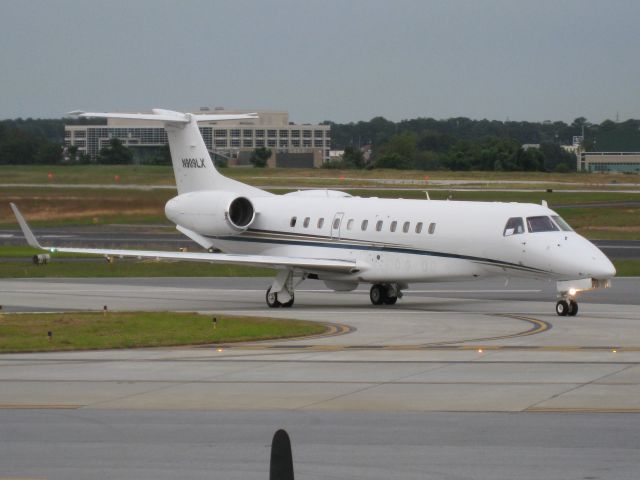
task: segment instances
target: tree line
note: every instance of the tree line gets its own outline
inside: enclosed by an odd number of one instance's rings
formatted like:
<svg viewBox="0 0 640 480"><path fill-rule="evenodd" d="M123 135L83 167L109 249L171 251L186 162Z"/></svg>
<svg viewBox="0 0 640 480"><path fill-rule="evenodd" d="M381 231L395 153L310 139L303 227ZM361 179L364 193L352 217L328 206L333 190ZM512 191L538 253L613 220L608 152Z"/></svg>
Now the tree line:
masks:
<svg viewBox="0 0 640 480"><path fill-rule="evenodd" d="M385 168L439 170L555 171L559 172L575 170L575 155L563 149L560 145L572 144L574 137L584 135L583 147L588 151L640 151L640 120L630 120L619 123L606 120L600 124L591 124L583 117L576 118L571 124L560 122L528 122L477 120L465 118L452 118L444 120L425 118L392 122L381 117L376 117L370 121L345 124L330 123L333 149L345 149L343 160L330 166L344 168ZM371 146L372 157L366 160L360 149L365 145ZM527 144L538 144L540 148L523 148Z"/></svg>
<svg viewBox="0 0 640 480"><path fill-rule="evenodd" d="M562 122L524 122L468 119L463 117L440 120L423 118L393 122L381 117L376 117L368 121L344 124L325 122L331 126L332 148L345 150L343 161L329 166L352 168L376 168L472 170L516 170L565 171L574 170L575 157L561 148L561 144L570 144L574 137L585 133L584 148L588 151L640 151L640 120L628 120L620 123L607 120L599 124L592 124L581 116L569 124ZM21 119L0 121L0 164L33 164L86 163L91 160L74 147L64 148L64 124L104 124L102 119L63 118L59 119ZM138 149L135 154L117 139L112 139L109 145L102 150L95 161L99 163L138 163L169 164L169 148L149 149ZM253 165L266 164L267 153L260 151L251 156ZM366 158L361 149L365 145L371 145L372 156ZM522 144L539 144L540 148L522 148Z"/></svg>

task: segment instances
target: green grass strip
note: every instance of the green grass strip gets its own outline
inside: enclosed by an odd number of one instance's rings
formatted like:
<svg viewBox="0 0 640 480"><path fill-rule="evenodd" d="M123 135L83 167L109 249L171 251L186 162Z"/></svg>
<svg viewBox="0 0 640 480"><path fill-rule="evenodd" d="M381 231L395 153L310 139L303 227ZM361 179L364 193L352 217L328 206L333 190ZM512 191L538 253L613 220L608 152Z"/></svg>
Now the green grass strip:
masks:
<svg viewBox="0 0 640 480"><path fill-rule="evenodd" d="M324 325L305 321L250 317L216 316L217 321L214 328L213 317L192 313L152 312L74 312L68 313L22 314L0 314L0 353L105 349L214 344L296 337L322 333L327 329Z"/></svg>

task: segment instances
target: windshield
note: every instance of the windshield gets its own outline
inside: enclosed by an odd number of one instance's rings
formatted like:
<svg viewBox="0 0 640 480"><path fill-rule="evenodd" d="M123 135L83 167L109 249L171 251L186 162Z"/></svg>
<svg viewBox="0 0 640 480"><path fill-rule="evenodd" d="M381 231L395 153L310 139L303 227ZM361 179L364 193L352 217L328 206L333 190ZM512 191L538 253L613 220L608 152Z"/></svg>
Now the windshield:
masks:
<svg viewBox="0 0 640 480"><path fill-rule="evenodd" d="M566 221L559 216L556 215L551 217L554 221L560 228L563 231L573 231L573 230Z"/></svg>
<svg viewBox="0 0 640 480"><path fill-rule="evenodd" d="M526 217L528 228L530 233L546 232L551 231L558 231L559 229L553 222L550 217L544 216Z"/></svg>

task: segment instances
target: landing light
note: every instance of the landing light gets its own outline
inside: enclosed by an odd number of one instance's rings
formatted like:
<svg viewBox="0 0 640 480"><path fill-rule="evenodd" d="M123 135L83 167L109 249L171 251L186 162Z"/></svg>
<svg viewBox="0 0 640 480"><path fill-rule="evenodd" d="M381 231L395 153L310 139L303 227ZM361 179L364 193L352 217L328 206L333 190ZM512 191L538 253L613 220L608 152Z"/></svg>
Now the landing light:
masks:
<svg viewBox="0 0 640 480"><path fill-rule="evenodd" d="M570 288L569 290L569 294L570 296L574 296L577 292L578 291L574 288Z"/></svg>
<svg viewBox="0 0 640 480"><path fill-rule="evenodd" d="M222 348L218 348L217 351L218 352L223 352L223 349Z"/></svg>
<svg viewBox="0 0 640 480"><path fill-rule="evenodd" d="M483 353L483 349L478 349L478 353Z"/></svg>

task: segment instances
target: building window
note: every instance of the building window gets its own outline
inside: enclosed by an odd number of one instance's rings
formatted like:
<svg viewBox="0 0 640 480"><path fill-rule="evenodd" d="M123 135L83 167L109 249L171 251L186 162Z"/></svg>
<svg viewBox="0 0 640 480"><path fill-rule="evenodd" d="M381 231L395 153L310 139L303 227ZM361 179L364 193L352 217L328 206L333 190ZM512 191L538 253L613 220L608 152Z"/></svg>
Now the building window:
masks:
<svg viewBox="0 0 640 480"><path fill-rule="evenodd" d="M428 231L429 234L433 234L435 232L436 224L437 223L430 223Z"/></svg>
<svg viewBox="0 0 640 480"><path fill-rule="evenodd" d="M260 138L264 138L265 134L265 131L263 130L256 130L255 133L256 137Z"/></svg>
<svg viewBox="0 0 640 480"><path fill-rule="evenodd" d="M317 228L320 229L323 227L324 222L324 218L319 218L317 224Z"/></svg>
<svg viewBox="0 0 640 480"><path fill-rule="evenodd" d="M300 130L292 130L291 133L291 137L294 138L300 138Z"/></svg>
<svg viewBox="0 0 640 480"><path fill-rule="evenodd" d="M376 224L376 231L380 232L382 230L383 226L383 222L382 220L378 220Z"/></svg>
<svg viewBox="0 0 640 480"><path fill-rule="evenodd" d="M303 226L304 228L308 228L310 220L310 217L306 217L303 222Z"/></svg>
<svg viewBox="0 0 640 480"><path fill-rule="evenodd" d="M403 232L407 234L410 228L410 222L406 221L408 222L404 222L403 227Z"/></svg>
<svg viewBox="0 0 640 480"><path fill-rule="evenodd" d="M252 137L253 135L253 131L250 129L244 129L243 132L243 136L246 137Z"/></svg>
<svg viewBox="0 0 640 480"><path fill-rule="evenodd" d="M218 138L221 137L227 137L227 130L225 129L215 129L214 136Z"/></svg>
<svg viewBox="0 0 640 480"><path fill-rule="evenodd" d="M269 130L267 130L267 137L270 138L276 138L277 136L277 130L271 129Z"/></svg>
<svg viewBox="0 0 640 480"><path fill-rule="evenodd" d="M423 225L423 222L419 222L416 224L415 231L417 234L421 233Z"/></svg>
<svg viewBox="0 0 640 480"><path fill-rule="evenodd" d="M395 233L397 225L397 221L392 221L390 225L390 231Z"/></svg>
<svg viewBox="0 0 640 480"><path fill-rule="evenodd" d="M239 137L240 135L240 129L231 129L230 132L231 136L234 137Z"/></svg>
<svg viewBox="0 0 640 480"><path fill-rule="evenodd" d="M268 147L276 147L276 140L274 139L269 139L267 142Z"/></svg>
<svg viewBox="0 0 640 480"><path fill-rule="evenodd" d="M316 130L314 131L314 135L317 139L319 137L323 137L323 130Z"/></svg>
<svg viewBox="0 0 640 480"><path fill-rule="evenodd" d="M288 148L289 144L288 140L280 140L279 143L280 148Z"/></svg>
<svg viewBox="0 0 640 480"><path fill-rule="evenodd" d="M253 140L249 138L244 138L243 141L243 147L252 147L253 145Z"/></svg>
<svg viewBox="0 0 640 480"><path fill-rule="evenodd" d="M322 148L323 146L323 140L321 139L318 139L314 140L314 147L318 148Z"/></svg>
<svg viewBox="0 0 640 480"><path fill-rule="evenodd" d="M283 129L279 130L279 136L282 138L288 138L289 136L289 131L287 130L281 130Z"/></svg>
<svg viewBox="0 0 640 480"><path fill-rule="evenodd" d="M308 148L312 147L311 146L311 140L303 140L303 147Z"/></svg>
<svg viewBox="0 0 640 480"><path fill-rule="evenodd" d="M292 140L291 143L292 143L292 147L300 147L300 140Z"/></svg>
<svg viewBox="0 0 640 480"><path fill-rule="evenodd" d="M311 130L303 130L303 138L308 138L310 139L312 135L311 136L312 132Z"/></svg>
<svg viewBox="0 0 640 480"><path fill-rule="evenodd" d="M362 221L361 228L362 231L366 231L366 230L368 226L368 219L367 221L366 219Z"/></svg>
<svg viewBox="0 0 640 480"><path fill-rule="evenodd" d="M261 139L260 140L256 140L255 144L257 148L258 147L264 147L265 145L265 141Z"/></svg>
<svg viewBox="0 0 640 480"><path fill-rule="evenodd" d="M240 147L240 139L238 138L232 138L231 141L231 147Z"/></svg>
<svg viewBox="0 0 640 480"><path fill-rule="evenodd" d="M297 216L296 218L295 216L291 218L290 223L290 227L295 227L297 220Z"/></svg>
<svg viewBox="0 0 640 480"><path fill-rule="evenodd" d="M215 146L219 148L222 147L222 148L226 148L227 146L227 140L225 139L216 139L215 142Z"/></svg>

